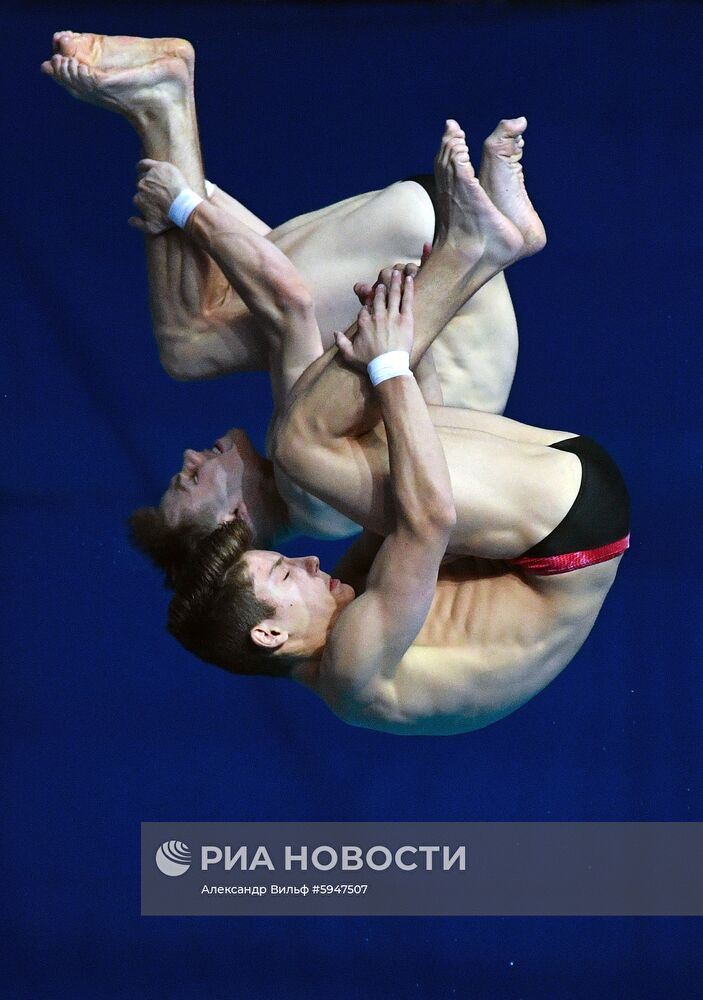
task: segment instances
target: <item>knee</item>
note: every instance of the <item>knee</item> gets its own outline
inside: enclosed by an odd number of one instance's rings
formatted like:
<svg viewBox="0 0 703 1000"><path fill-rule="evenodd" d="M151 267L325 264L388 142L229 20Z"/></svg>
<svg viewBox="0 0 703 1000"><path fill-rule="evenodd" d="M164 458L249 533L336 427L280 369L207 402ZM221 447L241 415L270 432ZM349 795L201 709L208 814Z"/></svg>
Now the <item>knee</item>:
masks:
<svg viewBox="0 0 703 1000"><path fill-rule="evenodd" d="M177 348L171 346L160 350L160 362L163 369L169 377L177 381L189 381L197 379L198 375L194 374L193 358L181 347Z"/></svg>
<svg viewBox="0 0 703 1000"><path fill-rule="evenodd" d="M165 344L160 348L159 355L162 368L174 380L183 382L204 380L223 373L199 347L194 341L187 338Z"/></svg>
<svg viewBox="0 0 703 1000"><path fill-rule="evenodd" d="M419 184L413 181L399 181L377 194L385 223L385 229L392 238L388 250L395 261L402 257L408 260L420 257L424 243L431 242L433 237L435 221L433 206L428 194Z"/></svg>
<svg viewBox="0 0 703 1000"><path fill-rule="evenodd" d="M428 193L421 185L414 181L402 181L393 186L399 189L397 193L400 203L399 212L402 216L404 229L403 234L413 249L413 254L420 257L424 243L432 243L435 229L435 214L434 207Z"/></svg>

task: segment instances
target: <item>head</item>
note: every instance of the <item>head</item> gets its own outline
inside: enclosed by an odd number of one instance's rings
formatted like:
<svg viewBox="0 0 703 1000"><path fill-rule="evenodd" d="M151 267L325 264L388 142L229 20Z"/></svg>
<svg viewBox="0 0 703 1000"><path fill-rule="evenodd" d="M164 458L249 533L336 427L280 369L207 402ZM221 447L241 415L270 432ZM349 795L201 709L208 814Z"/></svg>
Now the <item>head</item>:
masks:
<svg viewBox="0 0 703 1000"><path fill-rule="evenodd" d="M158 507L140 508L129 518L133 543L148 555L166 573L166 582L171 586L176 586L185 566L193 558L200 542L219 526L239 517L257 537L266 540L276 532L276 516L279 510L273 485L270 463L257 453L244 430L232 429L215 442L211 448L200 451L186 448L181 469L174 475Z"/></svg>
<svg viewBox="0 0 703 1000"><path fill-rule="evenodd" d="M169 609L168 629L185 647L203 659L235 673L288 676L294 667L319 657L328 633L340 611L354 598L353 590L321 572L316 557L288 558L273 552L249 549L251 536L245 523L238 518L219 527L200 545L191 570L178 586Z"/></svg>

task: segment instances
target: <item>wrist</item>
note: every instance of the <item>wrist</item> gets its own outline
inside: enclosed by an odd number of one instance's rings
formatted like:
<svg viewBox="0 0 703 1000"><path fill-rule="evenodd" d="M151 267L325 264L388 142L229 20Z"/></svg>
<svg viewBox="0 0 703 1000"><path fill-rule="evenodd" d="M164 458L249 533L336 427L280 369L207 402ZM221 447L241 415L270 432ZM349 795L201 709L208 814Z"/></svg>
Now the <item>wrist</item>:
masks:
<svg viewBox="0 0 703 1000"><path fill-rule="evenodd" d="M372 359L367 365L367 372L372 383L375 387L388 380L401 377L406 378L414 376L409 367L409 352L401 350L395 350L386 352Z"/></svg>
<svg viewBox="0 0 703 1000"><path fill-rule="evenodd" d="M168 211L168 219L181 229L185 229L187 223L194 210L203 202L203 198L190 188L183 188L172 201Z"/></svg>

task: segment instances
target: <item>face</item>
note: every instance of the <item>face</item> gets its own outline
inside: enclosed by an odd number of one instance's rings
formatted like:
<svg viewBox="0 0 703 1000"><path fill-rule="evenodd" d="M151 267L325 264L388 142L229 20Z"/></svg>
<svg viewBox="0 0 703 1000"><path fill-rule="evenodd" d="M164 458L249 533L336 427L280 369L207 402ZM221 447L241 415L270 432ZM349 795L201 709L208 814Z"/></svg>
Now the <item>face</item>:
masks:
<svg viewBox="0 0 703 1000"><path fill-rule="evenodd" d="M248 484L256 475L261 460L244 431L233 428L217 440L211 448L200 451L188 449L184 452L182 468L171 480L160 505L168 523L173 526L186 519L211 520L213 530L218 524L233 519L235 512L249 522L243 499Z"/></svg>
<svg viewBox="0 0 703 1000"><path fill-rule="evenodd" d="M251 576L256 597L277 608L272 621L275 633L285 633L288 649L292 652L312 652L325 643L329 628L341 610L355 599L353 588L321 571L318 557L289 558L276 552L250 549L242 558ZM255 642L262 637L254 635Z"/></svg>

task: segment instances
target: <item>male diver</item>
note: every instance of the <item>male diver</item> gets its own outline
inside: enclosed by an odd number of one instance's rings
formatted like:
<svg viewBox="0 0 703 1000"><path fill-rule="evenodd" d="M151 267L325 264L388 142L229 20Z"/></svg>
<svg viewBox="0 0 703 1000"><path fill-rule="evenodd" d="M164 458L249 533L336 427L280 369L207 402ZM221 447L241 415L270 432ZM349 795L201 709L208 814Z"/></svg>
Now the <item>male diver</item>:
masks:
<svg viewBox="0 0 703 1000"><path fill-rule="evenodd" d="M483 727L515 710L552 680L576 654L593 626L629 541L629 507L626 489L615 464L597 443L573 434L530 427L491 413L426 404L410 372L459 306L494 275L522 255L525 239L519 228L493 204L475 178L461 128L449 120L435 164L439 212L436 245L415 279L393 271L389 289L379 282L357 325L300 376L274 429L272 447L282 495L290 481L333 506L366 529L331 577L321 572L316 557L297 559L251 547L246 525L239 517L218 528L205 542L170 604L169 629L185 646L203 658L234 672L285 675L315 691L344 721L396 733L449 734ZM146 218L165 216L174 197L167 165L147 163L138 203ZM210 227L211 209L202 201L184 224L196 243ZM308 310L292 305L284 320L288 335L304 334L313 320ZM510 196L517 218L533 211L518 174Z"/></svg>
<svg viewBox="0 0 703 1000"><path fill-rule="evenodd" d="M132 222L147 233L146 247L154 331L164 369L178 379L204 378L256 368L270 369L276 412L280 411L300 373L332 342L332 330L346 328L357 313L352 286L359 274L371 274L388 261L417 259L418 250L432 238L435 211L425 188L416 181L401 182L293 220L273 231L235 200L204 181L195 113L193 48L183 39L143 39L124 36L113 37L65 31L54 34L54 55L41 68L76 97L121 114L135 127L147 157L170 162L179 172L175 184L186 185L209 201L211 225L198 239L188 238L166 218ZM258 455L243 430L231 430L205 451L188 449L158 508L144 508L132 518L135 540L165 571L172 582L202 536L237 515L245 520L259 545L277 544L301 531L315 537L346 537L358 530L352 521L289 482L285 499L280 493L270 460ZM512 381L517 353L517 328L504 276L499 272L450 318L434 347L434 366L428 353L416 373L427 401L502 413ZM519 176L525 119L501 122L484 146L480 181L495 203L522 229L522 256L544 246L544 231L537 215L509 195L514 173ZM280 337L281 322L292 308L314 311L316 323L307 323L304 336ZM360 282L356 291L364 297L370 287Z"/></svg>

